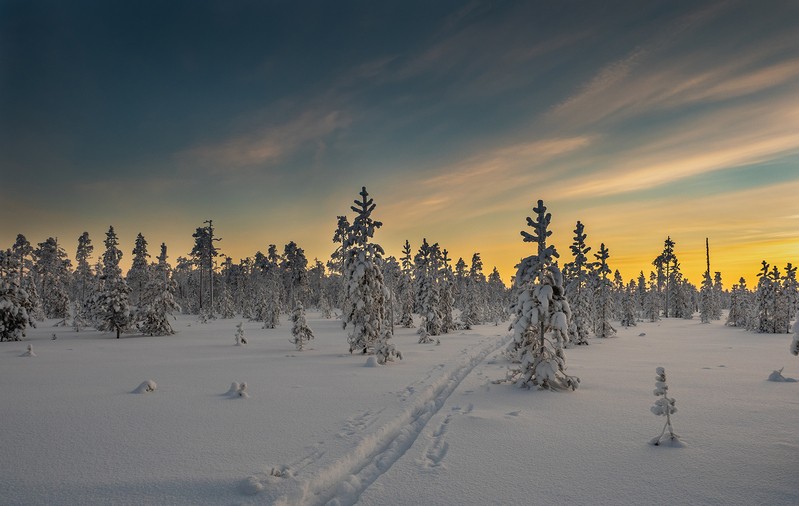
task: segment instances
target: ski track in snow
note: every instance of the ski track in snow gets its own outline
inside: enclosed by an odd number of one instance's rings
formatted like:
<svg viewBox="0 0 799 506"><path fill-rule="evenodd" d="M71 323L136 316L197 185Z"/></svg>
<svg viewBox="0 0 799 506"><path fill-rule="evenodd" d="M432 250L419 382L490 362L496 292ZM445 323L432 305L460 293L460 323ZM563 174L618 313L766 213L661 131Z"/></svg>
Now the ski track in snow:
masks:
<svg viewBox="0 0 799 506"><path fill-rule="evenodd" d="M441 408L460 383L488 356L507 344L509 337L484 339L479 346L462 349L456 365L442 374L420 392L414 387L408 387L401 396L403 401L413 395L413 404L391 421L365 437L350 452L306 479L298 479L292 492L284 495L274 502L275 506L342 506L355 504L364 491L401 458L414 443L431 419ZM465 410L457 406L445 418L441 425L433 431L431 441L425 451L424 464L428 467L439 467L448 450L448 443L443 439L453 414L470 412L473 406L469 405ZM350 436L367 427L372 416L369 411L348 419L345 435ZM267 478L261 481L262 487L269 487ZM440 364L434 369L442 370L446 364Z"/></svg>

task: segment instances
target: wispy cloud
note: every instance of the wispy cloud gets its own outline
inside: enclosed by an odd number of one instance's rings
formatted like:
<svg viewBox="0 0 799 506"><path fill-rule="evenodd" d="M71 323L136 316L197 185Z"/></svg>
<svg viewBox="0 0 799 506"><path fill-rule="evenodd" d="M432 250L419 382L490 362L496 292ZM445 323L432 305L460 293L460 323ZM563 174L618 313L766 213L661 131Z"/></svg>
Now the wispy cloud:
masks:
<svg viewBox="0 0 799 506"><path fill-rule="evenodd" d="M273 124L257 128L254 132L250 132L207 144L194 147L179 154L180 159L205 167L213 174L221 174L245 168L275 164L300 149L310 147L314 149L324 146L323 139L339 130L346 128L351 122L350 118L344 111L328 108L305 109L283 123Z"/></svg>

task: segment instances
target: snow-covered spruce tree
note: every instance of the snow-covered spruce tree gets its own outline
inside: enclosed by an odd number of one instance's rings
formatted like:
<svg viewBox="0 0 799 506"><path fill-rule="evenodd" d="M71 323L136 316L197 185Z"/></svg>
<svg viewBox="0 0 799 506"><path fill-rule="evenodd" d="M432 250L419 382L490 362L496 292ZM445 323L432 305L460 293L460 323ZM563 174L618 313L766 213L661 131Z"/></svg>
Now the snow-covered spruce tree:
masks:
<svg viewBox="0 0 799 506"><path fill-rule="evenodd" d="M148 280L140 296L140 303L136 315L136 326L144 335L157 336L171 335L176 333L168 320L174 311L180 311L180 308L176 302L174 297L176 286L170 275L171 268L167 262L167 246L162 242L160 255L157 257L158 261L153 270L148 268Z"/></svg>
<svg viewBox="0 0 799 506"><path fill-rule="evenodd" d="M292 337L291 341L295 346L297 351L302 351L306 342L314 338L314 334L307 324L305 310L301 302L297 302L291 316L292 326Z"/></svg>
<svg viewBox="0 0 799 506"><path fill-rule="evenodd" d="M588 260L587 254L592 250L585 242L587 235L584 230L584 226L581 222L577 221L572 245L570 247L574 260L563 267L567 278L566 293L572 312L572 318L569 331L571 343L577 345L585 345L589 344L587 339L593 327L593 299L590 287L590 272L593 266Z"/></svg>
<svg viewBox="0 0 799 506"><path fill-rule="evenodd" d="M785 267L785 273L782 277L778 292L778 297L775 309L775 331L779 333L786 332L791 333L791 319L798 309L797 304L799 301L799 294L797 291L796 267L789 263Z"/></svg>
<svg viewBox="0 0 799 506"><path fill-rule="evenodd" d="M104 243L106 248L102 259L103 263L101 279L101 285L96 306L96 317L99 331L114 331L118 340L121 333L127 330L131 322L128 298L129 289L122 275L119 265L122 253L118 248L118 240L112 225L106 235Z"/></svg>
<svg viewBox="0 0 799 506"><path fill-rule="evenodd" d="M496 267L494 267L487 279L487 303L489 320L494 322L495 326L501 322L506 320L507 316L507 289Z"/></svg>
<svg viewBox="0 0 799 506"><path fill-rule="evenodd" d="M243 327L243 322L236 325L236 331L234 335L235 346L247 345L247 341L245 335L245 330Z"/></svg>
<svg viewBox="0 0 799 506"><path fill-rule="evenodd" d="M441 253L438 277L439 283L439 295L440 313L442 318L441 329L441 333L445 334L455 330L456 326L453 319L454 299L453 295L454 285L454 276L450 264L451 260L448 256L448 252L445 248Z"/></svg>
<svg viewBox="0 0 799 506"><path fill-rule="evenodd" d="M516 299L513 309L514 318L510 328L513 338L509 351L520 358L519 366L509 370L508 379L523 387L535 385L540 389L576 389L579 384L579 378L567 375L564 348L568 340L568 330L571 313L562 284L562 275L555 260L559 256L554 246L547 244L547 238L553 233L548 230L551 218L541 199L533 209L537 219L527 218L528 225L533 228L533 235L522 230L523 241L537 244L537 254L525 258L518 264L514 284Z"/></svg>
<svg viewBox="0 0 799 506"><path fill-rule="evenodd" d="M414 258L415 266L415 278L417 289L417 303L422 320L418 332L420 336L419 343L428 343L433 341L432 337L441 334L442 318L440 311L440 305L438 281L440 258L440 250L437 243L431 246L424 238L419 250Z"/></svg>
<svg viewBox="0 0 799 506"><path fill-rule="evenodd" d="M793 325L793 333L794 333L791 345L790 350L793 355L799 356L799 310L795 317L795 321Z"/></svg>
<svg viewBox="0 0 799 506"><path fill-rule="evenodd" d="M307 303L309 288L307 268L308 262L303 249L297 246L293 240L284 246L284 252L280 265L282 273L284 290L287 295L286 299L286 303L289 308L295 308L297 301Z"/></svg>
<svg viewBox="0 0 799 506"><path fill-rule="evenodd" d="M748 300L750 295L746 285L745 279L741 277L738 284L733 284L730 295L730 309L725 325L746 328L748 319L751 312L751 307Z"/></svg>
<svg viewBox="0 0 799 506"><path fill-rule="evenodd" d="M709 271L705 271L703 275L703 280L700 293L700 318L702 323L709 323L713 312L714 297L713 290L713 283Z"/></svg>
<svg viewBox="0 0 799 506"><path fill-rule="evenodd" d="M372 213L376 206L367 191L366 187L362 187L361 199L353 201L355 205L350 208L357 214L348 228L341 248L344 256L343 270L346 281L345 312L343 316L348 331L349 352L374 353L379 363L383 363L401 355L390 342L391 328L384 328L386 305L389 295L383 279L381 268L383 249L379 244L371 242L375 232L383 223L372 219Z"/></svg>
<svg viewBox="0 0 799 506"><path fill-rule="evenodd" d="M624 290L621 300L620 322L622 326L626 328L637 325L636 310L635 298L636 292L636 285L635 281L631 280Z"/></svg>
<svg viewBox="0 0 799 506"><path fill-rule="evenodd" d="M650 409L657 416L666 416L666 422L660 435L650 441L651 445L661 445L667 428L669 432L668 440L672 445L679 444L679 436L674 433L671 423L670 416L676 412L675 399L668 397L668 386L666 382L666 376L664 367L656 367L656 387L653 393L658 398Z"/></svg>
<svg viewBox="0 0 799 506"><path fill-rule="evenodd" d="M660 299L660 293L658 289L657 275L653 272L650 273L649 283L645 303L645 316L651 323L660 320L660 310L662 306L662 303Z"/></svg>
<svg viewBox="0 0 799 506"><path fill-rule="evenodd" d="M25 336L25 332L28 326L35 327L35 323L31 315L33 305L26 290L20 287L18 283L19 275L18 259L11 250L0 250L0 341L19 341Z"/></svg>
<svg viewBox="0 0 799 506"><path fill-rule="evenodd" d="M714 273L713 292L713 302L711 316L710 314L712 320L720 320L722 315L722 310L725 306L725 294L723 288L721 273L717 271ZM726 303L730 302L727 298Z"/></svg>
<svg viewBox="0 0 799 506"><path fill-rule="evenodd" d="M401 258L401 275L398 288L398 294L401 311L401 315L398 324L405 328L413 328L413 322L414 295L413 290L413 259L411 255L411 247L407 239L402 250L403 255Z"/></svg>
<svg viewBox="0 0 799 506"><path fill-rule="evenodd" d="M141 299L146 286L150 280L149 263L148 259L150 256L147 250L147 241L141 233L138 233L132 253L133 257L131 266L125 278L130 289L130 299L133 304L137 306L141 305Z"/></svg>
<svg viewBox="0 0 799 506"><path fill-rule="evenodd" d="M595 299L595 313L594 330L596 337L605 338L611 337L616 334L616 330L610 323L613 302L612 297L612 285L608 277L610 269L607 263L609 256L609 251L602 242L599 251L594 255L597 260L596 265L596 273L598 276L598 284Z"/></svg>
<svg viewBox="0 0 799 506"><path fill-rule="evenodd" d="M762 261L762 266L758 283L755 293L755 306L757 325L757 331L761 333L774 333L774 317L776 309L777 294L777 290L769 265L766 261Z"/></svg>
<svg viewBox="0 0 799 506"><path fill-rule="evenodd" d="M227 284L222 284L221 292L218 298L218 309L221 318L226 319L234 318L235 313L235 303Z"/></svg>
<svg viewBox="0 0 799 506"><path fill-rule="evenodd" d="M73 278L73 300L77 301L78 305L83 306L90 297L93 286L93 281L94 275L89 260L94 248L91 242L88 232L84 232L78 239L78 244L76 252L76 267Z"/></svg>
<svg viewBox="0 0 799 506"><path fill-rule="evenodd" d="M64 325L68 324L65 319L69 317L69 302L68 289L70 278L69 271L71 264L64 249L59 245L57 239L50 237L44 242L38 244L38 248L33 253L35 260L34 270L39 280L39 292L41 296L42 304L46 317L61 319Z"/></svg>

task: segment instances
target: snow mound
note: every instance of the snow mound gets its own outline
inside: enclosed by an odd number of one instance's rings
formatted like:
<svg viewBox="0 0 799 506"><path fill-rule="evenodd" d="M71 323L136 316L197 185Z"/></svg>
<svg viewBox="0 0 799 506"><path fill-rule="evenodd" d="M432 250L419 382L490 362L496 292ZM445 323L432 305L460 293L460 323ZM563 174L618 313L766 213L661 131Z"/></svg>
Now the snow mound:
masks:
<svg viewBox="0 0 799 506"><path fill-rule="evenodd" d="M250 476L245 479L241 482L240 488L241 492L246 495L255 495L264 489L264 486L256 476Z"/></svg>
<svg viewBox="0 0 799 506"><path fill-rule="evenodd" d="M250 398L247 391L247 385L245 381L240 383L233 381L228 391L223 395L225 395L231 398Z"/></svg>
<svg viewBox="0 0 799 506"><path fill-rule="evenodd" d="M639 332L639 337L647 336L646 335L646 333L645 332L641 332L640 334Z"/></svg>
<svg viewBox="0 0 799 506"><path fill-rule="evenodd" d="M369 356L366 361L364 365L364 367L377 367L380 365L379 364L376 357L374 356Z"/></svg>
<svg viewBox="0 0 799 506"><path fill-rule="evenodd" d="M20 357L35 357L36 355L33 351L32 346L30 343L27 348L27 351L21 354Z"/></svg>
<svg viewBox="0 0 799 506"><path fill-rule="evenodd" d="M778 382L797 382L797 380L789 377L785 377L781 374L784 368L784 367L778 370L774 370L768 377L767 381Z"/></svg>
<svg viewBox="0 0 799 506"><path fill-rule="evenodd" d="M139 385L132 393L140 394L152 392L156 390L157 385L154 381L150 380L146 380Z"/></svg>

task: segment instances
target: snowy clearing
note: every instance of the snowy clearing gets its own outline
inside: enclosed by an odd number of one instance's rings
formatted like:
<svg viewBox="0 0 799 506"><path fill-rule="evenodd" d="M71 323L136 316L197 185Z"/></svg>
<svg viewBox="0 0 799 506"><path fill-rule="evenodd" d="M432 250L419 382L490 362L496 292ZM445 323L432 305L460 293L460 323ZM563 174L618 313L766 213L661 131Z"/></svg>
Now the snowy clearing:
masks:
<svg viewBox="0 0 799 506"><path fill-rule="evenodd" d="M315 337L302 352L295 349L286 315L276 330L244 321L248 346L234 346L236 319L199 323L195 317L178 317L175 336L148 337L84 331L79 333L45 324L30 330L27 341L0 344L2 446L0 500L4 504L296 504L308 505L461 504L797 504L796 467L799 444L796 435L799 384L766 380L777 369L786 377L799 377L799 361L789 353L790 335L756 334L696 320L667 319L620 330L617 338L590 340L590 346L567 349L569 373L582 379L576 392L527 391L493 381L505 378L508 364L501 352L508 341L506 327L486 325L441 336L440 344L419 344L415 329L398 329L393 341L405 359L370 368L364 355L351 355L339 321L321 319L318 311L307 312ZM653 447L647 443L663 428L663 419L652 414L655 367L667 368L670 394L678 403L672 422L685 448ZM131 394L144 380L158 386L146 395ZM246 396L231 394L233 383L246 385ZM21 357L32 343L36 356Z"/></svg>

